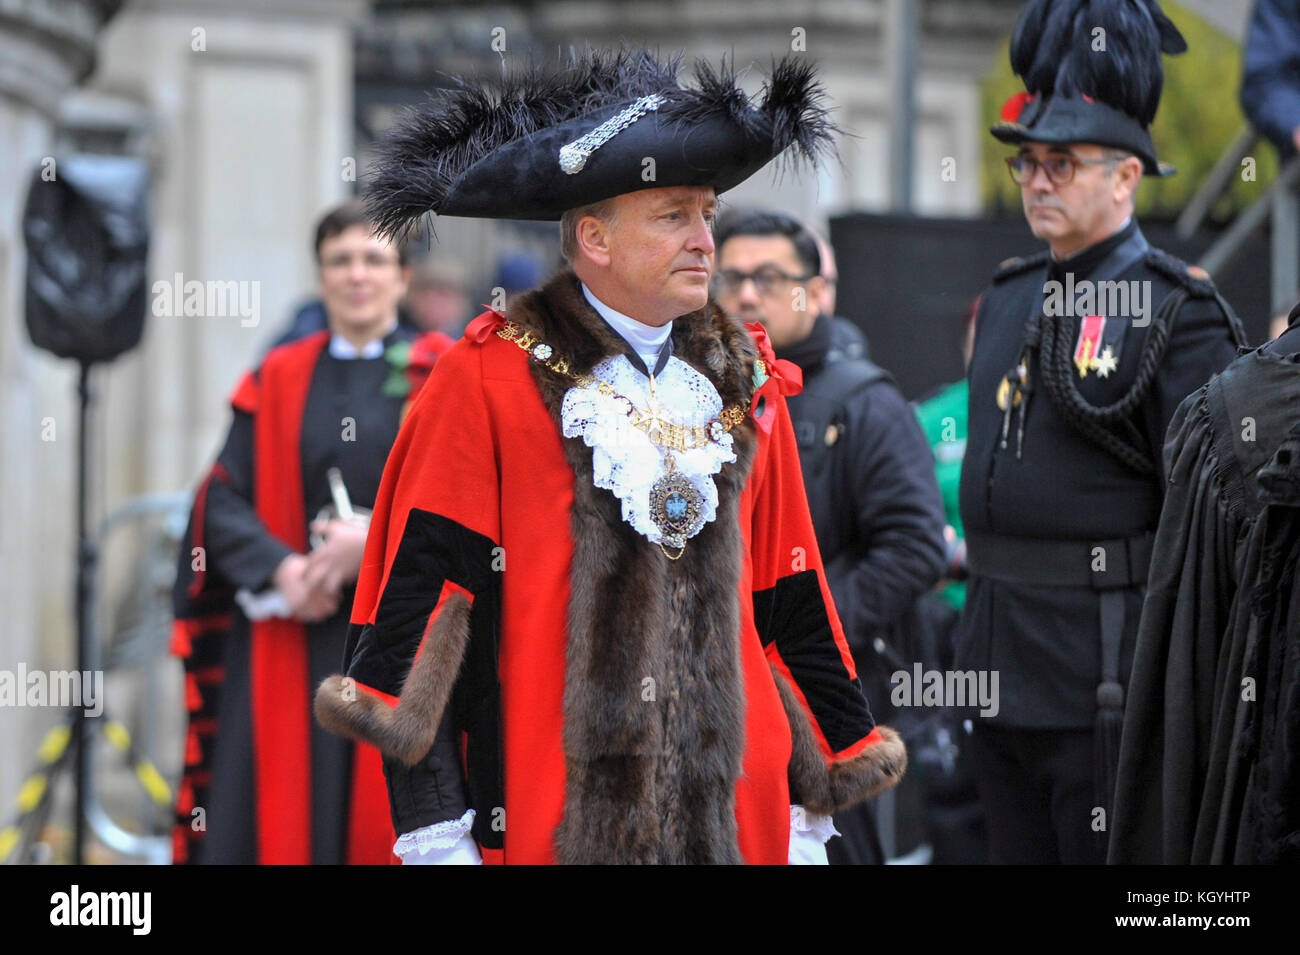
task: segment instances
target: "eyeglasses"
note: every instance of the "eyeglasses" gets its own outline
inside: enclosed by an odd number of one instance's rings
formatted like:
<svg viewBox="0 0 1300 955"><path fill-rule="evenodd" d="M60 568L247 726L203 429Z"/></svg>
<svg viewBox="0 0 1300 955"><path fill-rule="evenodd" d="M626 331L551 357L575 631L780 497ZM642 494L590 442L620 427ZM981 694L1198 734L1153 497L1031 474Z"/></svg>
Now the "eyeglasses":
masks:
<svg viewBox="0 0 1300 955"><path fill-rule="evenodd" d="M1121 160L1111 157L1084 159L1067 155L1052 155L1041 161L1029 156L1014 156L1005 158L1013 181L1021 185L1032 181L1038 168L1042 167L1051 182L1058 185L1068 184L1073 178L1078 166L1097 164L1114 164Z"/></svg>
<svg viewBox="0 0 1300 955"><path fill-rule="evenodd" d="M769 296L775 294L791 283L806 281L814 277L813 275L791 275L778 268L767 266L749 274L730 269L723 270L715 274L714 285L716 295L730 295L739 294L745 282L752 279L759 296Z"/></svg>
<svg viewBox="0 0 1300 955"><path fill-rule="evenodd" d="M395 255L385 255L378 252L370 251L361 255L360 259L367 269L372 271L400 265L400 257ZM325 271L343 271L351 268L354 259L353 255L346 253L334 253L319 261L321 266Z"/></svg>

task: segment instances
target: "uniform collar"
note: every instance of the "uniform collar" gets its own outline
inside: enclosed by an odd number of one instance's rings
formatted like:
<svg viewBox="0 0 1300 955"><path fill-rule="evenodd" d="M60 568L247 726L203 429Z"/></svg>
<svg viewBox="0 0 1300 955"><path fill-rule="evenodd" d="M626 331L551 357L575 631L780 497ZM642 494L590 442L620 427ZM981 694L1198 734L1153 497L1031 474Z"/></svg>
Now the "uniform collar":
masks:
<svg viewBox="0 0 1300 955"><path fill-rule="evenodd" d="M1136 220L1130 215L1117 231L1094 245L1083 248L1061 260L1049 257L1049 270L1057 274L1072 273L1078 276L1086 275L1114 249L1133 234L1137 227Z"/></svg>
<svg viewBox="0 0 1300 955"><path fill-rule="evenodd" d="M360 350L339 334L332 334L329 343L328 350L331 357L342 360L369 359L382 357L389 340L397 330L398 323L395 317L383 335L367 342Z"/></svg>
<svg viewBox="0 0 1300 955"><path fill-rule="evenodd" d="M620 337L628 347L628 358L642 374L649 375L648 367L653 360L654 374L660 374L672 352L672 321L658 327L644 324L612 308L599 300L584 283L579 282L583 295L597 313Z"/></svg>

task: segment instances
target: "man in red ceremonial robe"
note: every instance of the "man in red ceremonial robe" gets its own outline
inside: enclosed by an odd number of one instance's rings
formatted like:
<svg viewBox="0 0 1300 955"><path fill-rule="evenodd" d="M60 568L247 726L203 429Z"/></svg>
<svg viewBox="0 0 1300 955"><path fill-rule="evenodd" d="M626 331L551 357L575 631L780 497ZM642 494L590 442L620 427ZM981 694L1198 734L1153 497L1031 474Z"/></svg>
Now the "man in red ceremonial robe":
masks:
<svg viewBox="0 0 1300 955"><path fill-rule="evenodd" d="M397 304L406 286L405 247L376 236L362 204L355 200L326 214L317 229L316 250L329 329L272 350L257 370L245 376L232 396L233 421L223 449L196 494L176 584L174 651L185 658L189 723L174 842L174 861L213 863L390 862L392 841L379 753L369 745L352 746L312 724L311 690L339 664L346 636L350 603L366 534L364 513L375 501L385 457L396 435L403 408L432 366L431 342L397 325ZM340 481L356 511L316 520Z"/></svg>
<svg viewBox="0 0 1300 955"><path fill-rule="evenodd" d="M761 106L752 106L728 72L697 68L697 89L678 86L676 65L627 52L591 55L558 74L460 94L411 116L390 141L371 190L372 209L396 233L424 213L560 220L567 267L500 313L482 313L439 362L396 439L379 491L354 606L345 673L326 680L316 696L316 714L326 726L382 749L403 862L584 863L824 863L830 813L893 785L903 772L906 754L895 733L873 723L822 572L785 398L801 387L798 367L776 359L763 331L729 319L709 301L716 197L791 147L810 160L831 137L811 68L791 59L776 65Z"/></svg>

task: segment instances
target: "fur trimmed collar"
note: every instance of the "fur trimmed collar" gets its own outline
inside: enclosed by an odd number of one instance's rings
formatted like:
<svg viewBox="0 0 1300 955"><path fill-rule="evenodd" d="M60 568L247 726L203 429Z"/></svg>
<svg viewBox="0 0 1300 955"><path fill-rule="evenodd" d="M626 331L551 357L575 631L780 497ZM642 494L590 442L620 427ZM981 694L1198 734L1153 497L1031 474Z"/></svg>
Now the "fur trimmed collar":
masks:
<svg viewBox="0 0 1300 955"><path fill-rule="evenodd" d="M568 269L557 272L544 286L517 297L508 308L507 318L527 328L569 360L570 367L576 374L587 374L604 357L627 352L628 344L593 308L582 293L578 278ZM674 320L672 334L675 356L689 363L713 382L725 405L737 402L747 403L752 391L753 362L760 355L747 328L710 303L704 308ZM540 376L535 368L535 377L556 378L567 387L573 383L542 368Z"/></svg>

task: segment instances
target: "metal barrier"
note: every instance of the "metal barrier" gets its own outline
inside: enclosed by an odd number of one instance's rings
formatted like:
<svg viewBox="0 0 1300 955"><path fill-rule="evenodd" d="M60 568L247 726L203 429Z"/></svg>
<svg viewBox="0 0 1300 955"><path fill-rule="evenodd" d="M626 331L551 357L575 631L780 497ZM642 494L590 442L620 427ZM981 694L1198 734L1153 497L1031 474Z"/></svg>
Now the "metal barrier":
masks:
<svg viewBox="0 0 1300 955"><path fill-rule="evenodd" d="M1300 157L1293 157L1280 171L1274 182L1249 206L1238 215L1227 230L1206 251L1198 264L1213 276L1229 267L1253 232L1267 221L1271 222L1270 302L1272 315L1288 311L1300 294L1300 196L1296 193L1300 182ZM1259 133L1249 123L1227 147L1178 220L1177 231L1181 238L1189 238L1200 228L1213 204L1225 190L1240 168L1241 163L1260 141Z"/></svg>
<svg viewBox="0 0 1300 955"><path fill-rule="evenodd" d="M85 662L89 670L110 673L134 669L140 673L135 739L123 720L114 718L106 708L100 716L90 718L84 757L90 782L85 803L85 821L99 841L108 849L128 861L165 865L171 861L172 788L157 767L153 756L160 750L163 721L168 717L159 707L165 685L171 627L170 593L175 571L175 557L190 509L191 497L186 493L141 496L128 501L103 520L92 546L95 557L91 592L97 600L103 592L99 556L113 533L143 524L147 530L138 572L132 576L137 620L100 641L94 629L98 613L91 613L91 657ZM73 728L80 713L69 709L64 721L46 733L37 748L36 766L19 788L13 821L0 829L0 862L40 862L53 858L53 848L41 844L41 835L52 811L56 780L75 765L78 755ZM124 826L104 807L96 781L97 744L101 740L124 757L141 792L141 832ZM157 816L156 831L150 831L151 816Z"/></svg>

